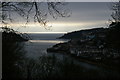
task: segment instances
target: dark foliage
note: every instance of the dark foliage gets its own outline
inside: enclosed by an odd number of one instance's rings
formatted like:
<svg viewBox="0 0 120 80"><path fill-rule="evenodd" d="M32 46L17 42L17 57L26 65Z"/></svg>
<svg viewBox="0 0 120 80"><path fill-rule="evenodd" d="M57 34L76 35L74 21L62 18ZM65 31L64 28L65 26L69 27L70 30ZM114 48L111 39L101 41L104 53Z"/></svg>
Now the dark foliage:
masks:
<svg viewBox="0 0 120 80"><path fill-rule="evenodd" d="M5 27L2 27L2 41L6 41L7 43L7 41L11 42L15 42L18 41L16 42L28 41L29 40L29 36L27 34L23 34L13 30L13 29Z"/></svg>
<svg viewBox="0 0 120 80"><path fill-rule="evenodd" d="M110 27L107 33L106 41L107 43L107 47L115 48L120 49L120 37L119 39L120 31L120 22L117 23L113 22L110 24Z"/></svg>
<svg viewBox="0 0 120 80"><path fill-rule="evenodd" d="M10 41L6 42L4 41L2 44L2 68L3 66L2 71L3 72L2 75L3 80L14 79L20 79L22 75L21 70L20 72L19 64L21 63L21 59L22 60L24 55L21 44L16 42L8 42Z"/></svg>
<svg viewBox="0 0 120 80"><path fill-rule="evenodd" d="M5 80L14 79L18 80L21 79L22 75L22 72L19 70L21 70L20 68L20 64L21 64L24 57L24 55L23 44L19 42L24 41L28 40L23 38L22 39L21 35L18 34L14 31L12 29L6 28L7 29L3 30L2 35L2 79Z"/></svg>

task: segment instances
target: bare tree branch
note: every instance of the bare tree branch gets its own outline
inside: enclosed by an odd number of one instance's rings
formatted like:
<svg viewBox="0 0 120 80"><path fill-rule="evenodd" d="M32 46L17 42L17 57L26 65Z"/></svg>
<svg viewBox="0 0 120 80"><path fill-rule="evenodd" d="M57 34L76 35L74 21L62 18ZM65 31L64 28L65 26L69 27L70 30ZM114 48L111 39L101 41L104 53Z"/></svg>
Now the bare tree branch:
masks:
<svg viewBox="0 0 120 80"><path fill-rule="evenodd" d="M69 12L71 12L63 7L65 4L66 3L58 2L50 2L44 3L42 4L47 4L46 5L45 9L46 8L44 11L40 8L43 8L39 5L41 4L43 3L38 2L2 2L0 5L0 9L1 9L3 14L2 14L4 22L6 19L9 19L10 22L12 22L12 19L15 20L10 16L13 15L16 13L18 14L26 20L26 25L29 21L30 22L31 13L34 18L34 21L39 23L44 26L48 26L47 25L48 22L47 17L49 13L54 19L57 19L59 17L68 17L70 16ZM12 12L16 12L14 14L10 13ZM30 12L34 11L33 12L33 13ZM9 14L7 13L8 11L9 13Z"/></svg>
<svg viewBox="0 0 120 80"><path fill-rule="evenodd" d="M117 2L113 3L112 8L113 12L111 16L113 19L115 23L116 21L116 23L120 22L120 4L120 0L119 1L119 2Z"/></svg>

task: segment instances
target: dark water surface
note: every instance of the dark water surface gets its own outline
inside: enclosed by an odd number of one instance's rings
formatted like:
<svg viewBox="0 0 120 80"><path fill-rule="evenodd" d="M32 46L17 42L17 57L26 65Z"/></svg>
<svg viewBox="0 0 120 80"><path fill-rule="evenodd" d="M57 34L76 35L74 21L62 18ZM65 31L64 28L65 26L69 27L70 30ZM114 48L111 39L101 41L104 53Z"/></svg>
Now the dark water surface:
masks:
<svg viewBox="0 0 120 80"><path fill-rule="evenodd" d="M50 34L46 33L36 33L38 34L34 33L32 33L28 35L31 37L31 38L32 39L27 42L25 42L25 49L27 53L27 57L36 58L37 58L42 55L46 55L47 53L46 49L53 46L54 45L58 43L62 43L68 41L68 40L59 39L55 39L63 35L62 33L48 33Z"/></svg>

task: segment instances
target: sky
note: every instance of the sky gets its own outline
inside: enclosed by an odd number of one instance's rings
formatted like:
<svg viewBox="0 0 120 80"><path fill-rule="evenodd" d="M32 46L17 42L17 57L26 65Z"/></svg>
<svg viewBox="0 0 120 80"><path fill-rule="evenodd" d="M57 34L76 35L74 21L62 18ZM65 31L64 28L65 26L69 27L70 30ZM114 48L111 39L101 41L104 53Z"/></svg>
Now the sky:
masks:
<svg viewBox="0 0 120 80"><path fill-rule="evenodd" d="M48 17L49 22L48 25L53 27L48 28L50 27L47 28L47 30L45 27L41 26L38 24L34 24L34 22L31 22L26 25L26 27L21 27L21 25L24 25L24 20L19 21L19 24L14 24L15 27L11 27L21 32L42 32L40 33L49 32L70 32L84 29L88 29L102 27L107 27L108 23L108 20L111 19L111 16L110 16L112 12L110 9L110 7L111 3L109 2L68 2L68 3L65 7L65 8L70 10L72 14L71 15L70 17L64 18L59 18L56 20L51 17ZM20 18L14 15L16 18L20 19Z"/></svg>
<svg viewBox="0 0 120 80"><path fill-rule="evenodd" d="M39 2L49 2L47 1L52 2L56 2L57 1L57 2L61 1L68 2L117 2L118 0L2 0L0 1L9 2L30 2L34 1Z"/></svg>

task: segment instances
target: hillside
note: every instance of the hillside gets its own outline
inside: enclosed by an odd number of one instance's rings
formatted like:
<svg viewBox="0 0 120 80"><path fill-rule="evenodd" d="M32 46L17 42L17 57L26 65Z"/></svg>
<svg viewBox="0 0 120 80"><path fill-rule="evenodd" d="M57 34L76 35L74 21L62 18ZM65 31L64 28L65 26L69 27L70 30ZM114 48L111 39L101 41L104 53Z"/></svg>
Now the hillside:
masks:
<svg viewBox="0 0 120 80"><path fill-rule="evenodd" d="M17 42L28 41L29 40L29 36L27 34L23 34L13 30L14 29L3 27L1 28L2 36L2 43L4 41L5 42L9 41L10 42Z"/></svg>
<svg viewBox="0 0 120 80"><path fill-rule="evenodd" d="M88 60L94 62L98 62L102 64L104 64L108 66L110 66L119 67L120 65L118 64L120 60L120 40L119 36L120 32L120 23L111 23L109 27L110 28L97 28L85 30L82 30L69 33L66 34L59 38L66 39L71 39L71 40L65 43L61 43L57 44L52 47L47 49L48 52L56 52L64 54L67 54L75 57L75 58ZM112 64L114 65L111 65Z"/></svg>
<svg viewBox="0 0 120 80"><path fill-rule="evenodd" d="M92 39L95 35L100 34L104 34L104 33L106 29L104 28L92 28L94 29L89 29L77 31L72 32L62 35L64 36L59 37L59 39L84 39L89 37L90 38L91 37Z"/></svg>

